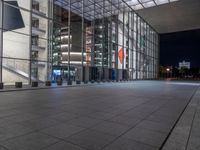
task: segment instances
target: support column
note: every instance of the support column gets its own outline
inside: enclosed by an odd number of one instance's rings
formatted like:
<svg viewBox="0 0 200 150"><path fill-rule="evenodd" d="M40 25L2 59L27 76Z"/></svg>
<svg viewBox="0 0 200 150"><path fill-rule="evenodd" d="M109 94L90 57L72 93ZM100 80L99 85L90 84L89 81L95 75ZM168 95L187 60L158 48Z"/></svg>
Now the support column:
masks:
<svg viewBox="0 0 200 150"><path fill-rule="evenodd" d="M139 68L138 70L139 66L138 68L139 61L138 56L138 16L136 16L136 79L138 79L138 74Z"/></svg>
<svg viewBox="0 0 200 150"><path fill-rule="evenodd" d="M3 58L3 7L4 9L3 5L3 1L1 0L0 0L0 82L2 82L2 72Z"/></svg>
<svg viewBox="0 0 200 150"><path fill-rule="evenodd" d="M29 14L30 12L29 18L30 16L29 20L30 18L30 23L29 36L30 34L29 41L29 61L30 59L29 64L29 79L28 83L31 84L32 80L31 81L32 73L31 74L32 66L32 6L33 2L34 1L30 0L30 10Z"/></svg>
<svg viewBox="0 0 200 150"><path fill-rule="evenodd" d="M81 38L82 55L80 56L82 56L81 59L81 79L79 80L83 81L84 79L84 57L85 49L85 45L84 40L85 42L84 37L85 37L84 34L85 36L84 27L84 20L85 22L84 17L84 0L82 0L82 20L81 33L82 33Z"/></svg>
<svg viewBox="0 0 200 150"><path fill-rule="evenodd" d="M69 38L68 39L68 81L72 80L71 79L70 74L70 58L71 44L71 36L70 38L71 34L71 27L70 29L71 23L71 0L69 0L69 4L68 17L68 34Z"/></svg>
<svg viewBox="0 0 200 150"><path fill-rule="evenodd" d="M132 64L131 68L131 72L132 76L131 80L135 79L134 78L134 60L135 62L134 57L134 42L135 44L134 39L135 41L134 36L134 24L135 26L134 17L134 12L131 12L131 26L132 24L131 30L132 34L131 32L132 37L132 41L131 39L132 45L132 53L131 66Z"/></svg>
<svg viewBox="0 0 200 150"><path fill-rule="evenodd" d="M52 68L53 64L53 51L52 53L53 47L53 30L54 24L53 20L54 14L54 0L49 0L48 3L48 9L47 7L48 11L48 34L47 38L48 44L47 61L47 65L46 80L48 80L52 81L53 78L52 77L53 72Z"/></svg>

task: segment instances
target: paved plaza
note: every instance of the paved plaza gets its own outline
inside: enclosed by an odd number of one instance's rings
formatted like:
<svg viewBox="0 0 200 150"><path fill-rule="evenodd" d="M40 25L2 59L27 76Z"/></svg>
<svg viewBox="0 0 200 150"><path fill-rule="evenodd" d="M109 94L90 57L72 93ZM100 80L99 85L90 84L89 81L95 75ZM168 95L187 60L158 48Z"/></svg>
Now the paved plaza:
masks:
<svg viewBox="0 0 200 150"><path fill-rule="evenodd" d="M200 105L199 100L200 94L199 83L195 82L167 81L150 81L138 81L119 83L106 83L83 86L78 86L59 88L32 90L5 92L0 92L0 150L160 150L177 150L182 149L195 150L200 149L199 134L199 127Z"/></svg>

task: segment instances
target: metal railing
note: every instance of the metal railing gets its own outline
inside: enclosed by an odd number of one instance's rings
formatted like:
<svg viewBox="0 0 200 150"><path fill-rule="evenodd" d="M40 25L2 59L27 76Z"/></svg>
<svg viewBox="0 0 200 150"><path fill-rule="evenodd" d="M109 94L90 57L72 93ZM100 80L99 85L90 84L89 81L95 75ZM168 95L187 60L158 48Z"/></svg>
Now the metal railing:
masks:
<svg viewBox="0 0 200 150"><path fill-rule="evenodd" d="M30 71L30 66L32 62L32 60L16 58L11 57L7 55L4 55L4 57L2 57L3 61L2 67L8 71L24 79L28 82L30 79L30 75L31 77L31 81L45 82L43 81L47 80L47 74L45 74L41 72L37 73L37 76L34 76ZM36 60L37 64L39 64L41 63L45 65L48 63L46 62ZM9 83L11 82L7 80L3 82L9 82ZM11 80L15 80L13 75L13 79ZM17 81L18 81L17 77L16 80ZM5 77L6 79L6 76Z"/></svg>

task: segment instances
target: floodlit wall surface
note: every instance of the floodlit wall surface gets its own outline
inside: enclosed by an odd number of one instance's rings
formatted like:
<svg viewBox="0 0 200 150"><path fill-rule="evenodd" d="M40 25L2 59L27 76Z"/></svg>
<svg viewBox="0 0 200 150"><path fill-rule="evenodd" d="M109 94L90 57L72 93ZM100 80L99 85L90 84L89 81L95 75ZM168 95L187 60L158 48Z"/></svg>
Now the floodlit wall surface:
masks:
<svg viewBox="0 0 200 150"><path fill-rule="evenodd" d="M4 82L6 84L12 84L15 82L22 82L28 84L32 81L43 81L47 80L48 76L48 69L49 65L48 60L48 53L50 49L48 44L49 40L50 31L51 29L49 25L50 20L52 20L51 16L50 4L53 3L49 0L42 1L40 0L1 0L1 17L0 15L1 23L1 57L2 55L1 63L1 82Z"/></svg>
<svg viewBox="0 0 200 150"><path fill-rule="evenodd" d="M81 1L67 0L0 0L0 65L0 82L7 84L12 84L17 81L21 81L28 84L34 81L43 82L47 80L55 81L60 80L65 81L74 80L119 80L142 79L150 79L157 78L158 68L158 34L124 2L120 0L117 2L112 3L106 0L81 0Z"/></svg>

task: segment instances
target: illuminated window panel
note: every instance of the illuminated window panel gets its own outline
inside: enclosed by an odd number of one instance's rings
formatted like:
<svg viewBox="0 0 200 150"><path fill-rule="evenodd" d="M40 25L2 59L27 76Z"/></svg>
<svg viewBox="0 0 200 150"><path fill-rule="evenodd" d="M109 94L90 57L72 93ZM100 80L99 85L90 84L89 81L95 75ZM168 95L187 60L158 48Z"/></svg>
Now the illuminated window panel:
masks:
<svg viewBox="0 0 200 150"><path fill-rule="evenodd" d="M140 4L141 3L137 0L131 0L126 3L131 6Z"/></svg>
<svg viewBox="0 0 200 150"><path fill-rule="evenodd" d="M148 1L150 2L143 3L143 5L145 8L152 7L156 5L153 1Z"/></svg>
<svg viewBox="0 0 200 150"><path fill-rule="evenodd" d="M154 0L138 0L142 3L144 3L149 2Z"/></svg>
<svg viewBox="0 0 200 150"><path fill-rule="evenodd" d="M143 9L143 6L140 4L136 5L131 7L135 10Z"/></svg>
<svg viewBox="0 0 200 150"><path fill-rule="evenodd" d="M143 9L146 8L153 7L159 5L166 4L172 2L179 1L177 0L126 0L128 5L129 5L135 10Z"/></svg>
<svg viewBox="0 0 200 150"><path fill-rule="evenodd" d="M169 0L155 0L156 4L159 5L167 3L169 3Z"/></svg>
<svg viewBox="0 0 200 150"><path fill-rule="evenodd" d="M179 0L170 0L170 2L174 2Z"/></svg>

